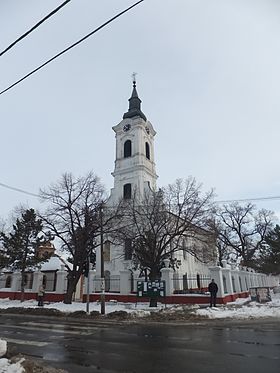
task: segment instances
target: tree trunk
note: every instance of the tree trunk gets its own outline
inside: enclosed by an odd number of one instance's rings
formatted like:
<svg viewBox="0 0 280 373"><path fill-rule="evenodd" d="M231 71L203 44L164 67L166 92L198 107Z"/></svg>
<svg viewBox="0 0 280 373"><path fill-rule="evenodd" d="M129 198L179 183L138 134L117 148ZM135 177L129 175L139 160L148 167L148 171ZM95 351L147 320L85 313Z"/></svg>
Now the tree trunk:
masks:
<svg viewBox="0 0 280 373"><path fill-rule="evenodd" d="M157 297L151 297L150 300L149 307L157 307Z"/></svg>
<svg viewBox="0 0 280 373"><path fill-rule="evenodd" d="M20 301L23 302L24 302L25 297L25 293L24 278L24 272L22 272L21 275L21 292Z"/></svg>
<svg viewBox="0 0 280 373"><path fill-rule="evenodd" d="M68 282L68 283L67 291L64 297L64 303L66 304L70 304L72 303L73 293L75 292L77 283L78 283L80 276L74 277L70 276Z"/></svg>

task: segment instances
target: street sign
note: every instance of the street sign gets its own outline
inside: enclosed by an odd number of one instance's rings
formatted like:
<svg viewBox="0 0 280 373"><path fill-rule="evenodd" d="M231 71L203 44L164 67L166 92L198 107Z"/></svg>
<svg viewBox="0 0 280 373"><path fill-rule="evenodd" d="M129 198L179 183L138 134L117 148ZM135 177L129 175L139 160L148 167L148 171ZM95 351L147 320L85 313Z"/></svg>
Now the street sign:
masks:
<svg viewBox="0 0 280 373"><path fill-rule="evenodd" d="M104 292L105 288L105 278L101 278L100 281L100 288L101 292Z"/></svg>

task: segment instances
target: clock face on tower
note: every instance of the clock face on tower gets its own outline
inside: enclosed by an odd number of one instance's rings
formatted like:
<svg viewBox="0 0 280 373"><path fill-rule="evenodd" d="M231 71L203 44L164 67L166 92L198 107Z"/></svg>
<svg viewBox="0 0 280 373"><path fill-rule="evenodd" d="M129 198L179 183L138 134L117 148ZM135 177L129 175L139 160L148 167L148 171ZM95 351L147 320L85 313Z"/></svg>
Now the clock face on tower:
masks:
<svg viewBox="0 0 280 373"><path fill-rule="evenodd" d="M123 127L123 131L126 132L130 130L131 126L130 124L125 124Z"/></svg>

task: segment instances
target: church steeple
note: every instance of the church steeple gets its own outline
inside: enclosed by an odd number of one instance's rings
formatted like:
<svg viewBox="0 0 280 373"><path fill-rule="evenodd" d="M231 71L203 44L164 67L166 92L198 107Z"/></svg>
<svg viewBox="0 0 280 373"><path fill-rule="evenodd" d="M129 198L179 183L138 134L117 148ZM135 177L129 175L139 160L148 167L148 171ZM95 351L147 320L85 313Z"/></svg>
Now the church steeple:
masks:
<svg viewBox="0 0 280 373"><path fill-rule="evenodd" d="M144 114L141 110L141 102L142 102L138 96L138 94L136 88L136 82L135 77L134 75L132 95L129 100L129 107L128 112L127 112L123 115L123 119L130 118L132 118L138 116L145 120L146 121L147 120L145 115Z"/></svg>
<svg viewBox="0 0 280 373"><path fill-rule="evenodd" d="M133 76L133 88L131 97L129 100L129 108L128 112L124 114L122 121L113 127L116 137L116 149L115 166L112 175L114 178L114 187L112 188L110 197L107 203L110 205L116 204L121 199L130 199L135 192L139 198L144 196L147 191L152 190L156 190L156 184L157 176L155 168L154 139L156 132L151 123L141 111L141 101L138 96L136 88L135 76Z"/></svg>

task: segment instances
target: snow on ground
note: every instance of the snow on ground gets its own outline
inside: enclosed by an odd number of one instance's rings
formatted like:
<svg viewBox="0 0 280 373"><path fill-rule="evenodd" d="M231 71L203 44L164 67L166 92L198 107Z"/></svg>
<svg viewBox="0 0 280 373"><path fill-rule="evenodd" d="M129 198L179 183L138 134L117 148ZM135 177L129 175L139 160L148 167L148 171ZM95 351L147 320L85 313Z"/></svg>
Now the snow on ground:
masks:
<svg viewBox="0 0 280 373"><path fill-rule="evenodd" d="M25 370L21 365L21 363L24 359L21 360L16 363L11 363L8 359L4 358L1 358L0 361L0 372L3 373L24 373L25 371Z"/></svg>
<svg viewBox="0 0 280 373"><path fill-rule="evenodd" d="M197 315L204 316L212 319L219 318L249 319L256 318L275 317L280 318L280 294L279 293L275 294L272 294L272 298L271 302L264 303L260 304L261 303L253 302L247 303L251 298L247 298L243 304L241 299L239 299L235 302L229 303L225 306L202 309L198 309L196 312Z"/></svg>
<svg viewBox="0 0 280 373"><path fill-rule="evenodd" d="M0 340L0 357L4 356L6 354L7 348L7 342L3 340Z"/></svg>
<svg viewBox="0 0 280 373"><path fill-rule="evenodd" d="M280 293L274 294L272 292L272 301L267 303L250 302L250 298L242 298L238 299L234 302L224 305L212 308L208 307L204 308L200 308L196 305L191 306L167 305L166 312L172 312L181 311L187 307L192 309L192 312L197 315L212 318L228 318L245 319L252 318L275 317L280 317ZM165 305L159 303L157 308L150 308L148 303L139 303L135 304L127 303L122 303L114 301L106 302L106 314L116 311L125 311L139 317L148 315L152 312L156 312L165 309ZM45 309L52 308L67 313L78 311L86 311L86 303L74 302L68 305L61 302L44 304ZM30 300L22 302L16 300L0 299L0 309L6 309L12 307L37 308L37 301L33 300ZM93 302L89 304L89 311L100 311L100 304L97 302Z"/></svg>

